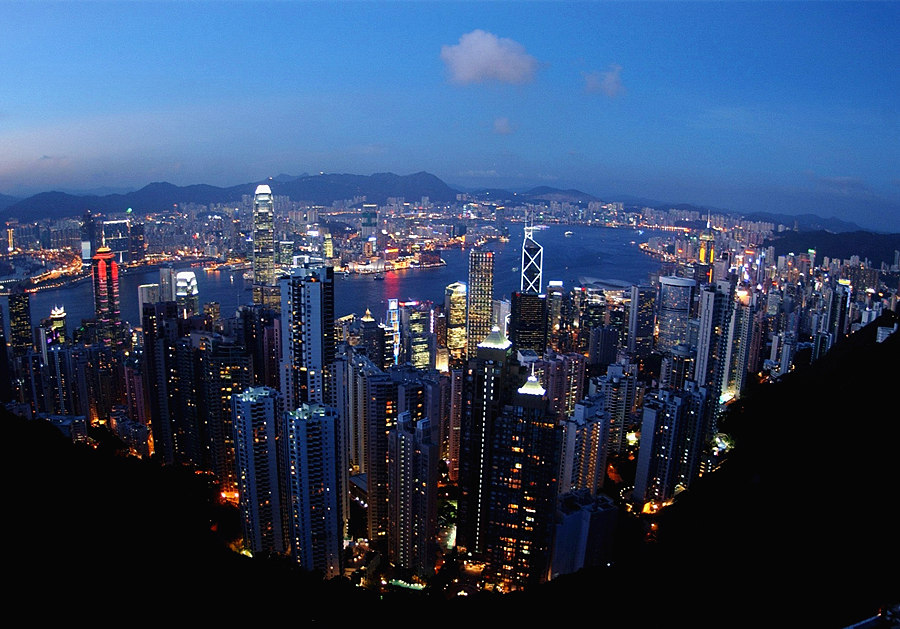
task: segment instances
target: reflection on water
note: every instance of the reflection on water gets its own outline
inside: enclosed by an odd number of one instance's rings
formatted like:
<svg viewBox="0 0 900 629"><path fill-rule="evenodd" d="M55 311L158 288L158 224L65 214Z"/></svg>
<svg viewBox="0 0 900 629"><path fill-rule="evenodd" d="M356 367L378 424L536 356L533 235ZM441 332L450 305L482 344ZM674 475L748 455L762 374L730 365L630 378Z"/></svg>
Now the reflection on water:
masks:
<svg viewBox="0 0 900 629"><path fill-rule="evenodd" d="M569 288L584 277L642 283L660 266L658 262L642 253L632 241L636 239L634 230L561 226L553 225L536 233L535 238L544 248L543 263L543 285L552 280L561 280ZM386 273L383 281L375 281L371 275L335 277L335 311L337 317L352 313L362 314L368 306L377 320L384 316L388 299L442 301L444 288L455 281L466 282L468 251L453 249L441 253L447 264L443 267L404 270ZM93 317L93 296L90 281L76 285L32 295L32 320L35 325L48 316L53 305L63 305L67 311L70 330L83 319ZM246 288L242 272L206 272L197 270L200 303L219 301L223 316L228 316L240 305L251 301L251 291ZM488 247L497 253L495 264L495 298L509 298L510 293L519 289L519 269L521 265L521 236L515 224L511 228L511 242L493 243ZM139 325L137 291L139 284L158 283L158 271L152 270L122 276L120 290L122 317L134 325ZM566 229L574 233L569 237L564 236Z"/></svg>

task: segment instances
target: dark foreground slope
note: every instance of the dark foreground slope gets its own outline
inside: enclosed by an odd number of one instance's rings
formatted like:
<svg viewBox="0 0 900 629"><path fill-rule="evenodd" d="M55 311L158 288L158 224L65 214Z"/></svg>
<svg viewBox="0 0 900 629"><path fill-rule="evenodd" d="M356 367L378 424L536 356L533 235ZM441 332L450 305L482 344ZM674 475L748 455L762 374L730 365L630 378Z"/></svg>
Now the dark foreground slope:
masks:
<svg viewBox="0 0 900 629"><path fill-rule="evenodd" d="M727 428L736 438L738 448L719 472L706 476L662 515L656 543L640 543L640 535L623 535L618 561L611 568L564 577L520 596L474 596L447 602L439 595L382 598L337 580L324 584L277 561L252 561L228 551L228 518L216 509L202 477L69 444L50 426L3 415L0 436L0 463L5 481L2 571L12 585L3 590L7 609L22 611L34 618L83 616L104 621L123 618L202 619L206 624L250 618L260 622L291 618L298 625L314 620L348 624L384 617L415 619L433 626L456 626L481 619L507 623L551 617L563 625L588 616L594 625L644 627L687 626L845 626L900 598L900 540L893 508L898 498L900 425L900 333L876 345L874 325L848 339L817 364L789 375L781 384L763 386L733 409Z"/></svg>

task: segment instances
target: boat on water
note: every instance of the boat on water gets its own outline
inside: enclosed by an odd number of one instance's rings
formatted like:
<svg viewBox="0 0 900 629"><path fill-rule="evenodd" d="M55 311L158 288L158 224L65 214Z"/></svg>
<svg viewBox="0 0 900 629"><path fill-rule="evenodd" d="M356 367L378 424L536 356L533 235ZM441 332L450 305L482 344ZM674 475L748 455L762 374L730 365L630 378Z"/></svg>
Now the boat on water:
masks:
<svg viewBox="0 0 900 629"><path fill-rule="evenodd" d="M383 281L385 278L386 277L382 274L375 274L373 278L376 281Z"/></svg>
<svg viewBox="0 0 900 629"><path fill-rule="evenodd" d="M570 237L574 235L574 232L572 231L565 231L564 234L565 237Z"/></svg>

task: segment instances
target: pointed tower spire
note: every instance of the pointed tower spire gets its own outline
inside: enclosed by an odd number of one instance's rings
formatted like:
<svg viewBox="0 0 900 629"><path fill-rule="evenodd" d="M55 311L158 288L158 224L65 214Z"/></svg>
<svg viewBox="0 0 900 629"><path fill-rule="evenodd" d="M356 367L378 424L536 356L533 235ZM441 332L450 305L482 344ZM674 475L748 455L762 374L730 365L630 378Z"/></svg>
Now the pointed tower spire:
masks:
<svg viewBox="0 0 900 629"><path fill-rule="evenodd" d="M532 210L528 210L526 215L524 231L524 238L522 252L520 291L524 293L540 294L542 286L542 259L543 249L533 238L534 227Z"/></svg>

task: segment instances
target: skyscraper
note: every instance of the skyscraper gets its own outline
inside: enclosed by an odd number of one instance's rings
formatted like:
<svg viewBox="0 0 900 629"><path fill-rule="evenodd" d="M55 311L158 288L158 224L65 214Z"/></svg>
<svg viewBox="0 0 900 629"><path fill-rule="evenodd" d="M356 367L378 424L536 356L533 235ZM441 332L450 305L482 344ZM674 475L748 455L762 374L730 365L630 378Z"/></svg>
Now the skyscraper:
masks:
<svg viewBox="0 0 900 629"><path fill-rule="evenodd" d="M552 413L548 412L545 392L534 376L529 376L527 381L517 392L495 420L488 441L492 454L491 465L487 470L487 493L485 497L484 555L486 580L504 590L517 589L546 580L549 566L558 484L559 465L562 441L562 428Z"/></svg>
<svg viewBox="0 0 900 629"><path fill-rule="evenodd" d="M266 303L272 300L272 291L264 288L271 287L275 284L275 252L274 229L274 202L271 190L268 185L260 185L256 188L253 204L253 250L252 265L254 286L253 291L254 303ZM277 306L277 304L267 304L271 306Z"/></svg>
<svg viewBox="0 0 900 629"><path fill-rule="evenodd" d="M467 285L458 281L445 287L445 297L444 308L447 319L447 348L451 363L455 364L466 358L466 325Z"/></svg>
<svg viewBox="0 0 900 629"><path fill-rule="evenodd" d="M10 323L10 347L13 357L23 357L33 345L30 303L30 294L24 290L21 286L17 286L9 295L8 300Z"/></svg>
<svg viewBox="0 0 900 629"><path fill-rule="evenodd" d="M487 522L487 502L490 489L493 450L492 439L494 422L501 412L504 404L510 397L514 378L511 374L511 343L496 327L477 347L477 356L470 360L466 369L461 429L459 483L460 487L458 543L470 553L478 555L484 551L484 535Z"/></svg>
<svg viewBox="0 0 900 629"><path fill-rule="evenodd" d="M511 313L509 329L509 338L513 345L514 351L527 350L532 350L541 356L547 348L548 342L548 303L545 295L531 292L513 292L511 298Z"/></svg>
<svg viewBox="0 0 900 629"><path fill-rule="evenodd" d="M468 358L474 358L477 352L477 346L491 333L492 317L493 284L494 266L494 253L489 251L480 251L472 249L469 255L467 305L467 324L466 328L467 354Z"/></svg>
<svg viewBox="0 0 900 629"><path fill-rule="evenodd" d="M334 307L334 281L333 268L307 261L303 265L292 268L291 274L281 280L281 311L282 339L281 389L284 394L288 408L298 408L302 403L316 402L334 407L332 375L332 366L335 356Z"/></svg>
<svg viewBox="0 0 900 629"><path fill-rule="evenodd" d="M104 246L99 248L93 258L92 270L95 311L99 339L102 344L108 347L119 347L124 342L121 326L119 292L119 275L118 266L114 259L114 254L108 247Z"/></svg>
<svg viewBox="0 0 900 629"><path fill-rule="evenodd" d="M303 404L294 410L283 414L283 427L280 432L284 441L285 508L291 555L307 570L319 570L328 578L340 575L344 525L343 496L347 492L346 467L343 463L340 417L335 409L317 404Z"/></svg>
<svg viewBox="0 0 900 629"><path fill-rule="evenodd" d="M515 351L526 349L542 354L546 350L548 342L548 328L549 322L547 297L541 293L542 285L542 259L543 249L533 238L534 227L526 220L524 231L525 235L523 244L520 289L511 295L509 337Z"/></svg>
<svg viewBox="0 0 900 629"><path fill-rule="evenodd" d="M664 352L679 344L688 342L688 326L694 289L696 284L695 280L671 276L673 277L659 277L660 286L659 297L657 301L658 313L657 321L658 327L657 348L660 352Z"/></svg>
<svg viewBox="0 0 900 629"><path fill-rule="evenodd" d="M199 314L199 304L197 280L195 273L192 271L181 271L176 274L175 285L176 302L178 303L180 317L187 319L192 316Z"/></svg>
<svg viewBox="0 0 900 629"><path fill-rule="evenodd" d="M542 260L543 248L533 238L534 226L526 222L524 230L525 234L522 251L520 291L524 293L540 294L542 291Z"/></svg>
<svg viewBox="0 0 900 629"><path fill-rule="evenodd" d="M286 550L282 498L284 494L279 465L279 450L281 437L278 424L283 408L283 399L280 393L273 389L260 387L249 389L233 396L232 402L237 475L245 545L253 552L265 552L282 553Z"/></svg>
<svg viewBox="0 0 900 629"><path fill-rule="evenodd" d="M393 563L402 570L425 577L433 573L435 552L434 541L437 525L438 445L432 442L430 419L415 421L407 410L399 416L397 423L389 432L389 481L390 503L389 553Z"/></svg>
<svg viewBox="0 0 900 629"><path fill-rule="evenodd" d="M653 339L656 291L650 286L632 286L629 310L629 316L627 342L628 351L646 357L652 349Z"/></svg>

